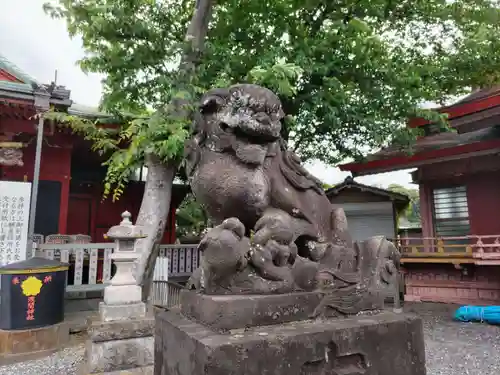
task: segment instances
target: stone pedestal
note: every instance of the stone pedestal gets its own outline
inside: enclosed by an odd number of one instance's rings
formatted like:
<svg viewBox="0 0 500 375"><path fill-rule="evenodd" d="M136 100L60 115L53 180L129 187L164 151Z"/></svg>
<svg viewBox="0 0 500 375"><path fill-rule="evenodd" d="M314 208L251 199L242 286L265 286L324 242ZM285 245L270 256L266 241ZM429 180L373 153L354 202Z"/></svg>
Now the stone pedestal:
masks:
<svg viewBox="0 0 500 375"><path fill-rule="evenodd" d="M146 307L145 303L124 304L108 305L101 302L99 305L99 314L101 322L110 322L127 321L131 319L143 319L146 315Z"/></svg>
<svg viewBox="0 0 500 375"><path fill-rule="evenodd" d="M86 349L86 362L83 374L94 374L111 373L126 370L139 372L143 371L152 371L154 347L154 317L145 317L141 319L133 319L126 321L102 322L94 322L89 329L89 336Z"/></svg>
<svg viewBox="0 0 500 375"><path fill-rule="evenodd" d="M47 327L23 330L0 330L0 365L4 365L16 362L30 360L47 356L61 349L69 340L69 327L65 322Z"/></svg>
<svg viewBox="0 0 500 375"><path fill-rule="evenodd" d="M314 320L307 320L308 304L318 297L313 293L303 293L296 295L258 296L252 298L237 296L210 296L184 292L182 297L184 302L183 310L174 310L162 312L157 315L155 342L155 375L259 375L263 374L284 375L426 375L423 332L421 320L416 316L385 311L346 318L334 318Z"/></svg>
<svg viewBox="0 0 500 375"><path fill-rule="evenodd" d="M104 302L99 305L99 320L91 324L86 350L86 362L83 370L83 374L107 374L111 375L119 371L128 371L119 373L144 374L152 371L154 338L153 334L154 320L152 316L147 314L146 306L141 300L141 288L137 285L134 275L134 263L138 258L138 254L134 252L134 241L143 237L141 228L134 226L130 220L130 214L126 212L122 215L123 219L120 225L111 228L108 233L108 237L115 240L116 247L112 257L118 270L104 291Z"/></svg>

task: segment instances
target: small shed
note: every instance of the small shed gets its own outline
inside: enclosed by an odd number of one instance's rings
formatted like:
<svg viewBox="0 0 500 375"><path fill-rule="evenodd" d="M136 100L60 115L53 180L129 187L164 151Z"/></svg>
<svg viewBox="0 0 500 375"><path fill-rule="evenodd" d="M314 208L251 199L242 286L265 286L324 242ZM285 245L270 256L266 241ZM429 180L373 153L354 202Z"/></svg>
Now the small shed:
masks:
<svg viewBox="0 0 500 375"><path fill-rule="evenodd" d="M373 236L382 235L388 238L396 238L397 234L397 213L402 211L409 205L409 199L406 195L375 187L355 182L352 177L347 177L345 181L327 190L326 194L331 203L335 206L342 207L347 217L349 230L353 240L358 241L365 240Z"/></svg>
<svg viewBox="0 0 500 375"><path fill-rule="evenodd" d="M398 228L398 233L400 237L419 238L423 237L422 236L422 228L420 222L409 222L406 218L402 217L399 219Z"/></svg>

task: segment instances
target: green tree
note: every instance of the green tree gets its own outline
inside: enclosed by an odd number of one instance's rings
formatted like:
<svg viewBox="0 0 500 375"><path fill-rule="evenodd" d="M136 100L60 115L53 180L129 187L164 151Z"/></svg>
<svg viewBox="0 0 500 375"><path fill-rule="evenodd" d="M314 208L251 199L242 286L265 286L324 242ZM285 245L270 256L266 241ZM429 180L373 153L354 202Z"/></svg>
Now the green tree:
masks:
<svg viewBox="0 0 500 375"><path fill-rule="evenodd" d="M209 0L56 0L45 8L52 16L66 19L70 35L81 35L87 55L79 62L84 71L105 73L102 108L111 113L155 111L151 118L128 121L121 132L120 144L128 143L124 150L111 141L106 188L120 192L130 173L139 163L146 163L150 170L138 222L148 228L149 237L140 243L144 259L138 268L141 281L150 279L158 242L168 211L171 181L182 158L182 145L188 136L194 100L200 92L210 87L243 81L258 82L280 93L288 118L283 127L283 135L303 159L317 158L331 164L348 157L360 158L366 152L394 141L409 147L415 134L403 126L408 117L419 116L441 123L445 122L444 116L419 106L424 101L440 101L463 93L473 86L484 86L497 81L500 70L500 23L496 1L482 0L344 0L334 2L330 0L220 0L215 4ZM80 119L65 119L72 126L85 129ZM99 138L95 142L109 143Z"/></svg>
<svg viewBox="0 0 500 375"><path fill-rule="evenodd" d="M209 219L207 213L203 208L196 200L192 194L188 194L177 210L176 217L176 231L177 237L199 237L202 233L209 225Z"/></svg>
<svg viewBox="0 0 500 375"><path fill-rule="evenodd" d="M410 202L407 208L404 213L405 218L410 222L415 223L420 221L420 204L419 191L416 189L407 188L401 185L397 184L392 184L388 186L388 190L408 196Z"/></svg>

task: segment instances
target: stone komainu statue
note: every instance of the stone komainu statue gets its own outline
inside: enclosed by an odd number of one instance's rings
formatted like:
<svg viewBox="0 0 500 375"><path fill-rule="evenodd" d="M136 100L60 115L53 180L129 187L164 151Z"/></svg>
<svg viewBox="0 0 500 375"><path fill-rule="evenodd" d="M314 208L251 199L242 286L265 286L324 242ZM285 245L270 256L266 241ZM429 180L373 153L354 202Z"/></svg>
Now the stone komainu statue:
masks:
<svg viewBox="0 0 500 375"><path fill-rule="evenodd" d="M394 245L381 236L361 243L353 243L348 233L346 220L343 210L332 206L326 196L319 181L304 169L298 156L289 150L280 135L282 121L284 114L279 98L268 89L252 84L239 84L227 88L210 90L203 96L195 121L194 135L186 145L186 169L193 193L217 226L209 231L199 244L204 257L199 268L193 274L187 286L207 294L262 294L317 290L324 293L324 298L316 310L316 315L327 312L350 314L380 306L388 291L395 285L400 256Z"/></svg>

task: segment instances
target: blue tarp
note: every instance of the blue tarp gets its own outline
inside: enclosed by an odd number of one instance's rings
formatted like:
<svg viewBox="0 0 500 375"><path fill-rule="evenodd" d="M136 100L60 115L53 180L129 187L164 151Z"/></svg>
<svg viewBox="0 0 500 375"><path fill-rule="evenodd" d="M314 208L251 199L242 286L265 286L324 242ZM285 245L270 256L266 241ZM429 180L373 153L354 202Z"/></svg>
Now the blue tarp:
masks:
<svg viewBox="0 0 500 375"><path fill-rule="evenodd" d="M500 306L461 306L455 313L455 319L460 321L467 322L485 322L491 324L500 325Z"/></svg>

